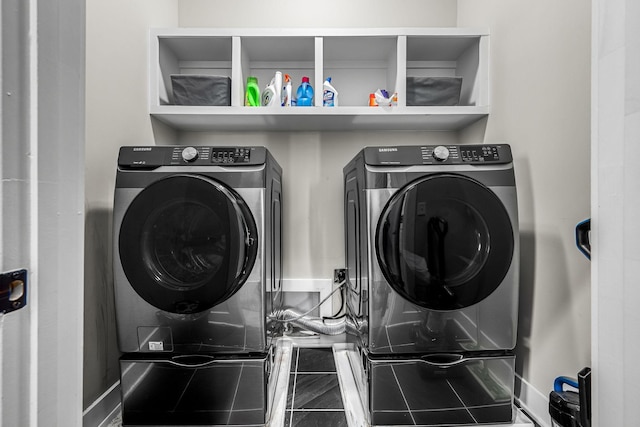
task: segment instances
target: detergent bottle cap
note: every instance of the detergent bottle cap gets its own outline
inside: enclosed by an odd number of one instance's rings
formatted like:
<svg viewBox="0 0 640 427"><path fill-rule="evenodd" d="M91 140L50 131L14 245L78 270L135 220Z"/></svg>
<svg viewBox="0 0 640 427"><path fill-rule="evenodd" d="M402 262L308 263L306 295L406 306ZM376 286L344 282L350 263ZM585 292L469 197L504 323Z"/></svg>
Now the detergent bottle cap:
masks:
<svg viewBox="0 0 640 427"><path fill-rule="evenodd" d="M309 83L310 81L308 76L304 76L303 78L302 76L302 83Z"/></svg>
<svg viewBox="0 0 640 427"><path fill-rule="evenodd" d="M253 76L249 76L248 78L247 76L247 83L257 83L257 77Z"/></svg>
<svg viewBox="0 0 640 427"><path fill-rule="evenodd" d="M326 81L330 83L331 83L331 79L333 79L331 77L327 77Z"/></svg>

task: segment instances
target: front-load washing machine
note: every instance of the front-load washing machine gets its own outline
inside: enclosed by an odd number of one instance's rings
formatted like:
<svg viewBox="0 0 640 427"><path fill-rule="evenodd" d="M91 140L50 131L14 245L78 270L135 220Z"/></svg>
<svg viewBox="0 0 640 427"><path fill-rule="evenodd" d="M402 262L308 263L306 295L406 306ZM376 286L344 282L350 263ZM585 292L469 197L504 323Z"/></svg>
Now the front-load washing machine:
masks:
<svg viewBox="0 0 640 427"><path fill-rule="evenodd" d="M347 293L348 312L358 332L353 342L360 353L363 403L369 411L371 424L452 425L510 421L512 417L513 370L517 328L519 243L516 189L511 150L508 145L471 145L366 147L344 168Z"/></svg>
<svg viewBox="0 0 640 427"><path fill-rule="evenodd" d="M278 326L268 321L269 314L279 309L282 300L281 219L282 169L264 147L215 147L141 146L120 148L115 190L113 231L115 298L119 349L125 353L266 353Z"/></svg>

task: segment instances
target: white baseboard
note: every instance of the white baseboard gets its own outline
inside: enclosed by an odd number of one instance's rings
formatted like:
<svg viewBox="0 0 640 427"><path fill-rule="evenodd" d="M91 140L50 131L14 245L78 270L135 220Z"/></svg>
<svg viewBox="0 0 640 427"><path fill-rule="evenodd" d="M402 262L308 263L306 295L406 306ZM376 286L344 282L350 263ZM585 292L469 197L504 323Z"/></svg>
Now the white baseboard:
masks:
<svg viewBox="0 0 640 427"><path fill-rule="evenodd" d="M535 423L541 427L551 427L551 421L548 409L549 402L548 400L548 396L540 392L524 379L518 375L516 375L516 383L520 384L520 395L516 400L520 406Z"/></svg>

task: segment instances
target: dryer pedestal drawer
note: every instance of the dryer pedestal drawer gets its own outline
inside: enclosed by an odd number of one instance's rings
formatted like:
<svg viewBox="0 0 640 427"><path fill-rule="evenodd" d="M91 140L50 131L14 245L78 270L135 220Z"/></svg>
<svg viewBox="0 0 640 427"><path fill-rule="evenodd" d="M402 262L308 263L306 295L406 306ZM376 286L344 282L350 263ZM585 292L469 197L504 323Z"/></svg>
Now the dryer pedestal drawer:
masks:
<svg viewBox="0 0 640 427"><path fill-rule="evenodd" d="M120 359L121 375L122 405L123 426L201 425L214 426L221 425L264 426L268 419L268 385L270 369L270 355L250 357L246 355L235 357L183 356L174 356L142 358L137 355L125 355Z"/></svg>
<svg viewBox="0 0 640 427"><path fill-rule="evenodd" d="M513 422L513 396L515 356L475 357L466 358L453 355L427 355L420 358L403 359L397 358L365 358L369 379L368 396L371 425L415 425L424 426L449 425L447 426L509 423Z"/></svg>

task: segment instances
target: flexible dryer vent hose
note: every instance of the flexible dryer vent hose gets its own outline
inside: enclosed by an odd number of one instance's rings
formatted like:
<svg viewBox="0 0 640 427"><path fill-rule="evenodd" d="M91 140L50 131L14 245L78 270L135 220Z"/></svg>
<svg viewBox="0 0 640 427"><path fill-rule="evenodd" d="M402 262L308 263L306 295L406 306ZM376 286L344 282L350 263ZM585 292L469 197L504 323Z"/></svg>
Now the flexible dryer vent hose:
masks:
<svg viewBox="0 0 640 427"><path fill-rule="evenodd" d="M352 334L356 334L356 326L345 316L340 321L336 321L329 323L325 323L322 319L318 318L307 317L291 309L286 309L275 312L273 316L278 319L278 321L291 324L302 328L306 330L324 335L338 335L346 332Z"/></svg>

